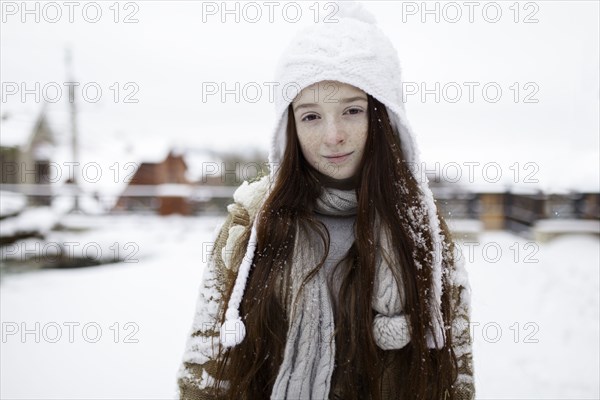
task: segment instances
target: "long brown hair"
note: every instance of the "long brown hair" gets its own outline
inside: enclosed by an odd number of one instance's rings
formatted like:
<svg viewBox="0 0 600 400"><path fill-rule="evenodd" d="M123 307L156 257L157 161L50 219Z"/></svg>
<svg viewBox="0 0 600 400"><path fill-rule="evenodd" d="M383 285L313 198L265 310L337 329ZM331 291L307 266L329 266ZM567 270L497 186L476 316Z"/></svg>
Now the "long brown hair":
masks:
<svg viewBox="0 0 600 400"><path fill-rule="evenodd" d="M386 107L375 98L368 94L368 135L360 168L357 190L358 206L355 225L355 239L344 259L335 268L343 268L338 304L334 304L336 361L331 388L340 388L339 399L375 399L388 398L449 400L454 398L453 384L457 376L457 360L452 348L452 338L449 331L453 318L450 302L448 270L453 267L454 244L443 218L438 214L443 240L434 240L431 235L427 213L414 211L426 209L418 183L409 170L397 133L392 128ZM307 227L322 238L325 251L320 261L306 278L302 287L313 277L324 263L329 249L329 236L325 226L312 215L314 203L321 189L301 151L297 136L293 111L290 104L287 125L287 145L277 179L269 196L265 201L257 228L257 246L240 310L245 321L246 338L235 347L227 349L219 348L215 394L224 381L228 381L228 399L265 399L271 393L283 356L288 324L285 298L285 275L289 272L297 223ZM406 295L405 311L409 316L411 340L403 349L383 351L375 343L372 331L374 312L371 301L376 267L376 233L373 224L376 212L389 229L398 260L393 271L397 283L401 281ZM433 265L432 250L440 241L443 245L443 274L442 311L446 340L443 349L428 349L425 338L435 305L430 303L432 268L422 267ZM234 262L241 263L249 236L248 228L233 253ZM224 312L233 284L221 304L220 323L224 323Z"/></svg>

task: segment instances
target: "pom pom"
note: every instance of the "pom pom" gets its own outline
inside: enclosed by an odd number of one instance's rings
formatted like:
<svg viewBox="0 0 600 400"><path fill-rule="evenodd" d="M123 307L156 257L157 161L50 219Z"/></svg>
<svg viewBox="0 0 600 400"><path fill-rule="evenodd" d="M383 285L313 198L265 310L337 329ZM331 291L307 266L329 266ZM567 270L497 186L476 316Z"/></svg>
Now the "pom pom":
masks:
<svg viewBox="0 0 600 400"><path fill-rule="evenodd" d="M351 18L365 22L371 24L376 24L376 19L373 14L372 14L364 8L362 4L355 1L339 1L334 3L337 5L337 12L331 16L333 17L346 18Z"/></svg>
<svg viewBox="0 0 600 400"><path fill-rule="evenodd" d="M244 324L239 317L233 320L229 319L225 321L220 330L220 341L224 348L233 347L242 342L245 337L246 333L246 329Z"/></svg>
<svg viewBox="0 0 600 400"><path fill-rule="evenodd" d="M404 314L393 316L388 316L381 314L377 314L373 321L373 333L375 342L381 349L386 350L400 349L407 345L411 340L409 328L409 322L406 314Z"/></svg>

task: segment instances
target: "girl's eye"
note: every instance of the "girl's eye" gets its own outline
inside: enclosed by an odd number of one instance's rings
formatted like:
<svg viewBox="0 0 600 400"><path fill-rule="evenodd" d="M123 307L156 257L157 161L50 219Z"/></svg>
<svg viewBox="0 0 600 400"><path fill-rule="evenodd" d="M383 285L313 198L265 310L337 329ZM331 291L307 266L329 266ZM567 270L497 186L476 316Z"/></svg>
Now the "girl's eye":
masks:
<svg viewBox="0 0 600 400"><path fill-rule="evenodd" d="M355 115L360 113L364 111L363 110L359 108L350 108L352 109L348 109L346 112L352 115Z"/></svg>
<svg viewBox="0 0 600 400"><path fill-rule="evenodd" d="M317 115L313 114L309 114L307 115L300 120L303 121L308 122L312 121L317 118Z"/></svg>

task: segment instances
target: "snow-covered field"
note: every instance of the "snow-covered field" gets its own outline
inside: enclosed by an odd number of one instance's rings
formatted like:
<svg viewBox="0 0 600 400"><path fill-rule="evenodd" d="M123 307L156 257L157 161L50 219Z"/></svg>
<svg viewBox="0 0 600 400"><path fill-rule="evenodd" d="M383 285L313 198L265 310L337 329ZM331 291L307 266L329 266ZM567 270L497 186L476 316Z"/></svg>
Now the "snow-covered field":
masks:
<svg viewBox="0 0 600 400"><path fill-rule="evenodd" d="M92 225L98 233L98 242L106 244L110 235L119 246L132 241L138 248L131 258L134 262L67 270L46 270L3 276L0 287L2 334L1 350L0 397L4 399L168 399L176 396L176 374L193 314L203 266L211 245L210 240L215 227L222 217L197 218L144 216L104 217L68 216L64 223L70 226ZM569 235L539 245L505 232L483 232L477 241L462 244L472 287L474 353L477 391L479 399L599 399L599 287L600 241L597 236ZM72 233L71 240L94 241L93 231L84 235ZM64 231L61 240L70 239Z"/></svg>

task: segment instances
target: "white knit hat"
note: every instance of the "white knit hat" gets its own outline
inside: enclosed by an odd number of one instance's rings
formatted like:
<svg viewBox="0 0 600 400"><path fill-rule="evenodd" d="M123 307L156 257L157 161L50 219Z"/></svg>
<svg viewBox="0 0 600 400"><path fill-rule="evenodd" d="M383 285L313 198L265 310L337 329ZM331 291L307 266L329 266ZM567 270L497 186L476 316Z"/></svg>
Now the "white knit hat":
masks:
<svg viewBox="0 0 600 400"><path fill-rule="evenodd" d="M403 152L409 165L420 166L419 155L412 131L406 118L403 97L400 65L396 49L376 24L375 18L357 2L338 2L338 10L334 16L339 22L313 24L300 30L284 51L277 66L275 80L278 84L275 96L276 115L280 116L272 137L269 157L271 185L275 181L286 146L286 130L289 104L302 89L320 81L332 80L350 84L373 96L386 106L392 126L398 133ZM226 347L234 346L242 341L245 335L245 328L239 314L239 309L256 246L256 223L253 224L246 255L239 268L232 296L229 301L225 323L221 329L221 342ZM439 238L440 228L435 205L427 180L423 181L417 168L410 168L421 188L428 211L431 234L435 241ZM433 272L434 285L431 293L432 299L441 310L441 272L442 248L441 243L434 243ZM444 342L440 325L434 330L439 342Z"/></svg>
<svg viewBox="0 0 600 400"><path fill-rule="evenodd" d="M375 24L375 18L357 2L340 2L338 11L334 16L340 22L322 23L309 26L300 31L286 48L277 67L275 81L278 85L275 95L276 115L281 115L275 134L272 138L269 160L272 170L276 170L285 151L286 139L287 107L300 90L314 83L326 80L334 80L352 85L375 97L387 107L393 127L399 132L403 150L408 162L414 162L417 155L415 144L406 119L403 99L400 66L396 50L390 41Z"/></svg>

